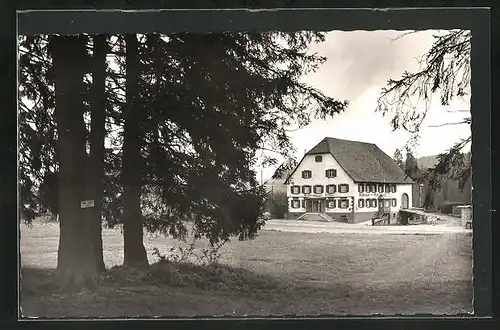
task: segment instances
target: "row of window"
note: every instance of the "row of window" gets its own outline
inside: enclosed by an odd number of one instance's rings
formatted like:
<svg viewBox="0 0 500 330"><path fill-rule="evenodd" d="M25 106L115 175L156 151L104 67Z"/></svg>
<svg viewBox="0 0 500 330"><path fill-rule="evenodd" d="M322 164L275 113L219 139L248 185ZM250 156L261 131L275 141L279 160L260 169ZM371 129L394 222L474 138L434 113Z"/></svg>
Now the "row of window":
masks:
<svg viewBox="0 0 500 330"><path fill-rule="evenodd" d="M395 199L379 199L381 200L373 199L358 199L358 207L361 208L365 207L368 208L374 208L378 207L378 204L382 203L386 204L384 206L389 208L392 204L392 208L397 206L397 200Z"/></svg>
<svg viewBox="0 0 500 330"><path fill-rule="evenodd" d="M349 200L347 199L339 199L337 204L337 200L328 200L327 203L326 207L330 209L336 208L337 206L342 209L347 209L349 206ZM305 202L307 201L303 200L301 201L297 199L293 199L291 202L291 207L294 208L298 208L303 207L301 208L306 208Z"/></svg>
<svg viewBox="0 0 500 330"><path fill-rule="evenodd" d="M397 204L397 199L379 199L381 200L373 199L358 199L358 208L377 208L380 203L384 203L387 208L391 206L396 208ZM299 207L305 208L305 200L293 199L291 202L291 207L294 208L301 208ZM347 209L349 205L349 199L338 199L338 207L343 209ZM337 207L337 200L328 200L326 208L332 209Z"/></svg>
<svg viewBox="0 0 500 330"><path fill-rule="evenodd" d="M291 187L291 193L294 194L300 194L301 192L304 194L309 194L311 193L311 189L313 189L314 193L318 194L322 194L324 192L325 186L321 185L309 186L311 185L305 185L301 186L295 185ZM337 185L332 184L330 185L326 185L326 192L329 194L333 194L337 192ZM338 187L338 192L341 193L348 193L349 191L349 185L347 184L339 184Z"/></svg>
<svg viewBox="0 0 500 330"><path fill-rule="evenodd" d="M337 177L337 170L335 169L326 169L325 172L325 177L329 178L333 178ZM302 171L302 178L304 179L308 179L312 178L312 171L310 170L306 170Z"/></svg>
<svg viewBox="0 0 500 330"><path fill-rule="evenodd" d="M391 193L396 193L396 185L394 184L388 185L390 184L371 184L369 183L363 184L362 183L358 185L358 191L361 193L365 192L368 193L377 193L377 187L378 189L378 193L388 193L393 192Z"/></svg>

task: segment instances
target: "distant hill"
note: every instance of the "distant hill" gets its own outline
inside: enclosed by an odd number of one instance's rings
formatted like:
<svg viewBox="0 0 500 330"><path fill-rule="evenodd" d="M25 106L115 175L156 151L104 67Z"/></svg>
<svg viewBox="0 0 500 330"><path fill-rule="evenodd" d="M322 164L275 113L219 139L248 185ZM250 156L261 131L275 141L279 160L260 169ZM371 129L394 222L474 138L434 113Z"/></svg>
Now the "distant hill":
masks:
<svg viewBox="0 0 500 330"><path fill-rule="evenodd" d="M417 159L417 164L420 169L425 171L426 170L434 166L437 162L437 155L433 155L431 156L427 156L421 157Z"/></svg>
<svg viewBox="0 0 500 330"><path fill-rule="evenodd" d="M432 155L430 156L424 156L417 159L417 164L420 169L424 171L436 165L438 160L437 161L438 155Z"/></svg>

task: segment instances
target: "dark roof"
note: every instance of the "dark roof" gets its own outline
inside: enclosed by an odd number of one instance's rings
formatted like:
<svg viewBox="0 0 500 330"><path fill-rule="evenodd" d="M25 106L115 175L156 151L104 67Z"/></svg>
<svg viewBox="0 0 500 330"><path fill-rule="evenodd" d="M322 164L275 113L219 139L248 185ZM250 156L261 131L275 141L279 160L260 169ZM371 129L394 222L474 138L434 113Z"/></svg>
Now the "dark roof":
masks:
<svg viewBox="0 0 500 330"><path fill-rule="evenodd" d="M412 180L406 176L403 170L398 166L394 160L374 144L327 137L320 142L305 155L330 153L337 161L340 165L355 182L392 183L412 183Z"/></svg>

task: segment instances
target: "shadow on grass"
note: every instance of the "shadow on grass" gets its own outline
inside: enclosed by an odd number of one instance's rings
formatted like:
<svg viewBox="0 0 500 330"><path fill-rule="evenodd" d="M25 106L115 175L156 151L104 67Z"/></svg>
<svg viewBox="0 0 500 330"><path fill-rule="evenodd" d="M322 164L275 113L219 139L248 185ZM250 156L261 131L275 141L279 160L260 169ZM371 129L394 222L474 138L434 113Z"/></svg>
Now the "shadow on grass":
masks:
<svg viewBox="0 0 500 330"><path fill-rule="evenodd" d="M162 261L153 264L146 268L130 268L122 266L116 266L109 269L98 279L96 288L92 290L85 289L84 292L101 292L115 288L141 288L146 291L150 288L180 288L204 291L213 291L257 295L282 294L297 293L297 291L309 292L314 291L323 291L325 287L320 281L316 282L312 281L306 284L261 274L247 269L231 267L226 265L204 266L188 263L179 263L175 264L167 261ZM64 294L52 280L56 269L43 269L26 267L21 269L21 289L23 296L40 295ZM339 295L349 296L350 287L338 284ZM331 288L331 283L327 286Z"/></svg>
<svg viewBox="0 0 500 330"><path fill-rule="evenodd" d="M464 311L470 303L471 285L466 281L456 281L433 283L404 283L375 285L360 282L350 283L341 278L328 281L316 281L312 278L306 281L297 281L260 274L247 269L219 265L215 267L205 267L188 263L174 264L165 261L156 263L144 269L138 269L116 266L105 272L99 280L95 289L82 291L77 293L61 293L53 282L54 269L22 268L21 273L21 304L24 316L53 317L91 317L150 316L239 315L275 315L292 314L303 315L332 314L344 315L349 314L365 314L408 311L415 312L448 305L455 313Z"/></svg>
<svg viewBox="0 0 500 330"><path fill-rule="evenodd" d="M106 317L129 316L174 315L206 315L217 314L230 315L236 313L243 315L253 311L257 315L266 310L277 312L285 311L290 302L299 301L304 297L312 297L316 301L323 301L335 291L336 297L349 297L351 288L341 284L334 290L315 285L307 286L261 274L245 269L219 265L215 267L205 267L188 263L174 264L167 262L159 262L143 269L117 266L106 271L98 281L95 289L83 289L79 292L63 292L53 283L54 269L22 268L21 273L21 301L22 315L26 317L82 317L95 316Z"/></svg>

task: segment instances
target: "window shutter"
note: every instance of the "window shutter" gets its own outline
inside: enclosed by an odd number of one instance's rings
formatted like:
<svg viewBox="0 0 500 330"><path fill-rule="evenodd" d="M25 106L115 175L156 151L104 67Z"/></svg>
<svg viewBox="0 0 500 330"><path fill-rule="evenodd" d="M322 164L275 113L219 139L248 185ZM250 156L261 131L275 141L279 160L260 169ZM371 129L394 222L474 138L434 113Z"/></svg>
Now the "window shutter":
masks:
<svg viewBox="0 0 500 330"><path fill-rule="evenodd" d="M302 178L305 178L305 171L302 171Z"/></svg>
<svg viewBox="0 0 500 330"><path fill-rule="evenodd" d="M301 202L301 207L304 208L305 208L305 202L304 198Z"/></svg>
<svg viewBox="0 0 500 330"><path fill-rule="evenodd" d="M325 170L325 177L329 178L328 177L328 170Z"/></svg>

